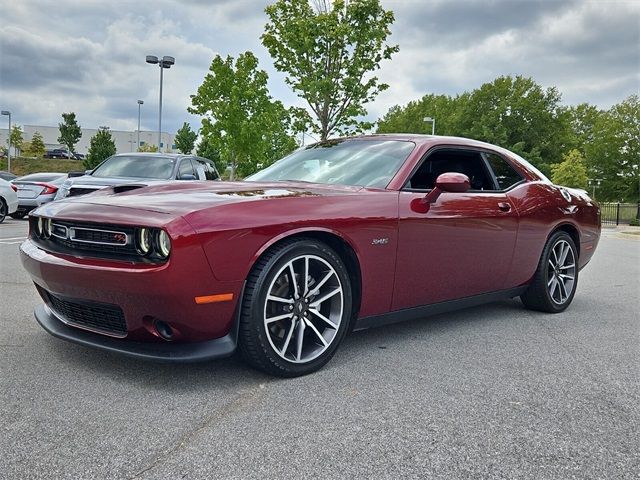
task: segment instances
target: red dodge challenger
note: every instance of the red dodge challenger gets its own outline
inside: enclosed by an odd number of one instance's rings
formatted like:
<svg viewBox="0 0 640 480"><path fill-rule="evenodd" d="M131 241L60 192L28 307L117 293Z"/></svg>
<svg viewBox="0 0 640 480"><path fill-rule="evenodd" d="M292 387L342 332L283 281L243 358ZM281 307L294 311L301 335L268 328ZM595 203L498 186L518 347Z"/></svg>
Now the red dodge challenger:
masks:
<svg viewBox="0 0 640 480"><path fill-rule="evenodd" d="M579 272L591 259L600 237L600 210L584 191L554 185L527 161L502 148L468 139L417 135L375 135L326 141L302 148L242 182L170 182L155 186L121 185L42 206L31 215L29 237L21 246L21 258L45 304L35 310L36 321L52 335L76 343L146 359L169 361L195 361L228 356L238 349L249 364L277 376L298 376L317 370L332 357L347 332L519 296L525 307L554 314L567 308L575 295Z"/></svg>

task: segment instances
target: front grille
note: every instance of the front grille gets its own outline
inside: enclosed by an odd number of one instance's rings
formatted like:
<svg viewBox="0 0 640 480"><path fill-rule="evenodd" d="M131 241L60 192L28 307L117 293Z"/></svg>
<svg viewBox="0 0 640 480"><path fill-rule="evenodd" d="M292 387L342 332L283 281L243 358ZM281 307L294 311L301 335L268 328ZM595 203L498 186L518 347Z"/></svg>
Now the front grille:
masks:
<svg viewBox="0 0 640 480"><path fill-rule="evenodd" d="M62 320L71 325L114 336L123 337L127 335L127 328L122 309L118 305L84 301L55 295L39 287L38 289L45 301L56 314L62 318Z"/></svg>
<svg viewBox="0 0 640 480"><path fill-rule="evenodd" d="M73 228L72 240L83 242L94 243L120 245L126 245L127 241L126 233L122 232L82 228Z"/></svg>
<svg viewBox="0 0 640 480"><path fill-rule="evenodd" d="M70 255L76 255L80 254L100 258L139 262L151 262L137 252L134 241L135 228L130 226L106 225L54 220L51 238L41 238L32 232L31 239L47 251ZM31 230L35 233L35 225L37 218L33 216Z"/></svg>
<svg viewBox="0 0 640 480"><path fill-rule="evenodd" d="M68 195L69 197L74 196L78 196L87 194L92 193L98 190L97 188L89 188L75 187L71 187Z"/></svg>

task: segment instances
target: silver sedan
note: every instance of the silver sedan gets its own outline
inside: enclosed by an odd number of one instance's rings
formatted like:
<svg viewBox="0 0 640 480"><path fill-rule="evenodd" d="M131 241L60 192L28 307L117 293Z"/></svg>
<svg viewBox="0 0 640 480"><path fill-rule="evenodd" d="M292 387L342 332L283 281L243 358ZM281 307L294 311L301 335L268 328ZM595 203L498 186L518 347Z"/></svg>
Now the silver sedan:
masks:
<svg viewBox="0 0 640 480"><path fill-rule="evenodd" d="M11 182L17 187L18 201L19 201L17 210L9 216L13 218L20 219L27 215L30 211L45 203L53 201L58 189L67 178L69 174L56 172L57 173L36 173L17 178Z"/></svg>

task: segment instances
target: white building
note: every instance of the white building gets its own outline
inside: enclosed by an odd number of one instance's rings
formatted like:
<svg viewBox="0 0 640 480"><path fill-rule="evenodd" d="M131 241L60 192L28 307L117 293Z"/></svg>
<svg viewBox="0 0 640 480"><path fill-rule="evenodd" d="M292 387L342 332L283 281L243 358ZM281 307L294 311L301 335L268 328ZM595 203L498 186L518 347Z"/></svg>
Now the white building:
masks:
<svg viewBox="0 0 640 480"><path fill-rule="evenodd" d="M31 141L33 135L36 131L40 133L47 149L58 148L63 147L57 140L60 134L58 126L48 126L22 125L23 135L23 141ZM131 131L110 130L116 146L117 153L124 153L137 151L137 130ZM82 128L82 136L74 148L77 153L86 154L88 150L91 138L98 132L98 129ZM161 151L166 152L177 153L175 142L175 134L163 132L162 136ZM140 131L140 145L149 144L155 146L157 145L158 131ZM0 145L8 146L8 128L4 128L0 130Z"/></svg>

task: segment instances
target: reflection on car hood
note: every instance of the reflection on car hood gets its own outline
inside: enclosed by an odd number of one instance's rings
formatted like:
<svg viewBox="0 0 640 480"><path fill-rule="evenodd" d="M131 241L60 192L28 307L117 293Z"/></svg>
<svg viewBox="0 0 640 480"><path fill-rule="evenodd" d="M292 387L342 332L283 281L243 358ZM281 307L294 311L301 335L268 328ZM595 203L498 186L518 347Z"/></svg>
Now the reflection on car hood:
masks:
<svg viewBox="0 0 640 480"><path fill-rule="evenodd" d="M106 188L90 195L69 198L55 203L66 204L108 205L162 213L169 213L181 215L222 204L280 198L345 195L354 194L362 190L362 187L340 186L293 182L277 182L269 183L247 182L178 181L171 181L145 187L126 189L126 184L113 188ZM133 185L139 184L135 182L128 182Z"/></svg>

